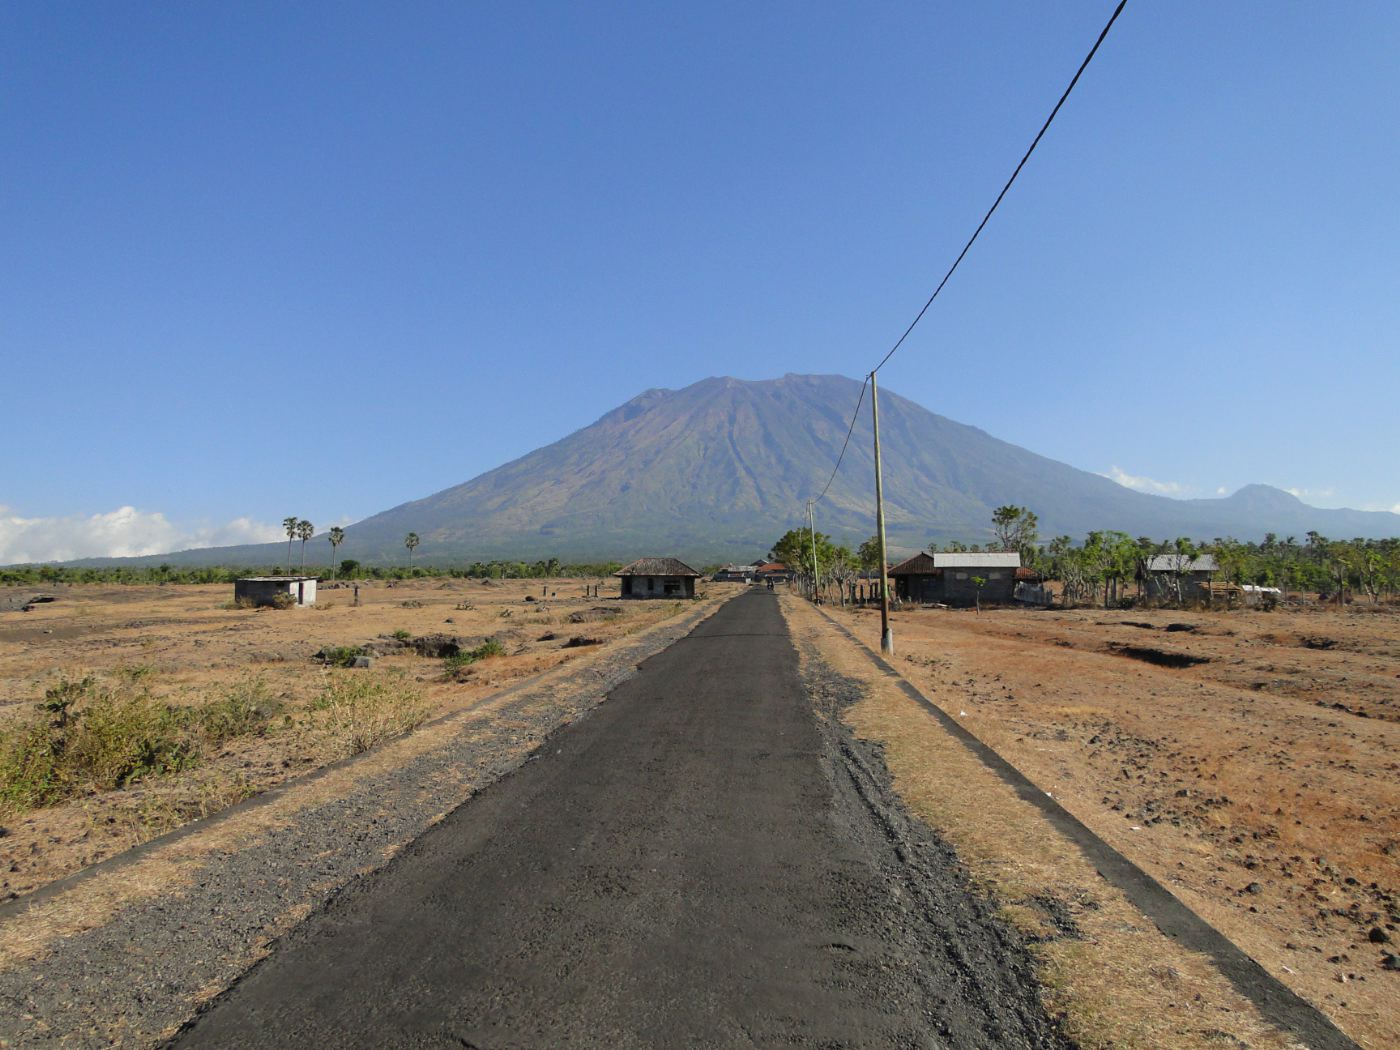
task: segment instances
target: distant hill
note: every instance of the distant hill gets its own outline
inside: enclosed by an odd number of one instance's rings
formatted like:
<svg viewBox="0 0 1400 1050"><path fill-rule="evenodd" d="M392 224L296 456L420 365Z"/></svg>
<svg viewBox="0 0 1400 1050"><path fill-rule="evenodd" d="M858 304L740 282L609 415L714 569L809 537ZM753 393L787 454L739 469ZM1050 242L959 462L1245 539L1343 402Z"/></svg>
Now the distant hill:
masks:
<svg viewBox="0 0 1400 1050"><path fill-rule="evenodd" d="M416 559L441 564L502 558L585 560L673 554L698 562L758 557L782 532L804 521L804 501L821 489L840 450L861 384L842 376L789 375L764 382L712 377L680 390L648 390L566 438L451 488L379 513L350 527L339 555L371 564L397 563L404 558L403 537L412 530L423 539ZM1119 529L1134 536L1257 539L1267 532L1302 537L1311 529L1336 538L1400 536L1400 514L1312 508L1279 489L1253 484L1224 499L1175 500L1131 491L1101 476L1040 456L882 390L881 412L889 538L894 548L911 552L936 539L987 540L992 509L1007 502L1028 506L1040 515L1043 535L1082 535L1092 529ZM818 511L819 529L856 543L873 533L873 460L869 412L862 411L840 472ZM284 544L193 550L134 561L182 564L271 564L283 557ZM314 551L323 559L325 543L319 536Z"/></svg>

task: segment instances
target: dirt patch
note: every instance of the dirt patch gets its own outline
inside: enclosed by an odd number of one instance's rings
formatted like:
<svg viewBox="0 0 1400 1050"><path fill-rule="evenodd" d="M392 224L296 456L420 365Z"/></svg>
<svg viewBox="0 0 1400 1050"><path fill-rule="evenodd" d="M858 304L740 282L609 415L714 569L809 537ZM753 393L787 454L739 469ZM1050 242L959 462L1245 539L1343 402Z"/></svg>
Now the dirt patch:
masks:
<svg viewBox="0 0 1400 1050"><path fill-rule="evenodd" d="M840 715L858 736L879 749L901 799L955 849L978 891L998 902L1002 915L1031 941L1048 1004L1070 1037L1082 1048L1161 1047L1206 1050L1219 1046L1221 1035L1256 1048L1289 1048L1293 1040L1271 1028L1210 963L1167 938L1099 875L1095 867L1034 808L905 695L860 651L803 602L788 599L784 606L808 668L827 667L855 700ZM811 671L813 684L819 689L823 674Z"/></svg>
<svg viewBox="0 0 1400 1050"><path fill-rule="evenodd" d="M1385 946L1369 942L1369 929L1400 930L1400 616L1330 610L1203 612L1197 631L1173 633L1173 651L1207 659L1188 671L1122 658L1108 644L1141 645L1141 629L1103 620L1102 611L990 611L979 616L919 611L895 613L896 665L930 697L1060 801L1072 814L1145 870L1364 1046L1400 1046L1400 974L1384 969ZM878 638L878 612L830 610L863 637ZM1181 612L1142 610L1140 619L1166 628ZM1299 637L1336 638L1329 651L1300 648Z"/></svg>
<svg viewBox="0 0 1400 1050"><path fill-rule="evenodd" d="M583 611L596 617L588 633L608 646L690 607L692 603L603 601L583 593L592 581L552 580L557 597L522 616L519 600L526 591L538 591L539 581L496 581L484 590L476 580L419 580L389 584L360 581L358 605L345 590L330 590L314 608L281 610L234 609L231 586L60 585L57 602L0 615L0 735L15 720L29 719L54 685L92 675L101 683L121 682L134 675L156 702L195 712L222 701L234 687L253 686L278 703L280 715L259 735L236 737L202 751L197 765L174 776L148 777L121 790L84 795L59 806L0 814L9 835L0 842L0 899L13 898L246 797L318 769L343 752L324 735L328 714L314 707L339 676L398 676L423 699L426 718L466 709L505 686L581 659L581 651L533 641L538 633L567 623L570 612ZM468 648L492 636L510 644L507 653L473 665L470 675L445 677L441 661L420 655L409 643L413 638L451 639ZM352 668L352 659L317 662L316 653L373 656L371 670ZM503 631L501 614L514 608L526 630ZM31 589L0 588L0 601L34 593ZM448 617L455 621L451 636L440 629ZM405 610L404 599L422 603Z"/></svg>

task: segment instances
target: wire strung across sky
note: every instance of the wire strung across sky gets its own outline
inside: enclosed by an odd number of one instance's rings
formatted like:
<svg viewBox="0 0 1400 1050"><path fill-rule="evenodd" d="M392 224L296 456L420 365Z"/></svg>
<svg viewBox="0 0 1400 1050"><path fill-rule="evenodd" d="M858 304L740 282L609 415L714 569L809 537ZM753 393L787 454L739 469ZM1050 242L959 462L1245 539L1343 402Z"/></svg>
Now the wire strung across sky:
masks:
<svg viewBox="0 0 1400 1050"><path fill-rule="evenodd" d="M864 391L871 377L882 368L901 347L946 285L981 233L1019 175L1095 55L1115 22L1125 7L1127 0L1120 1L1037 134L988 210L948 270L917 314L892 347L866 377L851 422L846 439L831 475L821 493L813 502L819 502L827 493L841 464L863 400Z"/></svg>

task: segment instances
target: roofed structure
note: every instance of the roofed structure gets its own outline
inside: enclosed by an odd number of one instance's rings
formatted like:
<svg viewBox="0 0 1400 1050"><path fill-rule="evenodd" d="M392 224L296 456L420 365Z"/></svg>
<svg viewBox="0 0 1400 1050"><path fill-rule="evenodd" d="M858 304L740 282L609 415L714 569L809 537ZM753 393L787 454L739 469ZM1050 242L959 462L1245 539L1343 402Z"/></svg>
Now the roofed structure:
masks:
<svg viewBox="0 0 1400 1050"><path fill-rule="evenodd" d="M1206 554L1193 558L1186 554L1156 554L1147 559L1146 568L1148 572L1183 572L1187 573L1204 572L1209 573L1218 571L1218 565L1213 555Z"/></svg>
<svg viewBox="0 0 1400 1050"><path fill-rule="evenodd" d="M675 557L646 557L638 559L613 574L621 578L621 598L678 597L695 597L695 581L702 575Z"/></svg>
<svg viewBox="0 0 1400 1050"><path fill-rule="evenodd" d="M670 557L645 557L636 560L612 574L618 576L678 576L699 578L701 574L676 558Z"/></svg>
<svg viewBox="0 0 1400 1050"><path fill-rule="evenodd" d="M1022 571L1019 552L962 552L928 553L922 552L891 568L889 575L895 580L896 591L902 600L967 605L982 601L995 603L1011 601L1015 583Z"/></svg>

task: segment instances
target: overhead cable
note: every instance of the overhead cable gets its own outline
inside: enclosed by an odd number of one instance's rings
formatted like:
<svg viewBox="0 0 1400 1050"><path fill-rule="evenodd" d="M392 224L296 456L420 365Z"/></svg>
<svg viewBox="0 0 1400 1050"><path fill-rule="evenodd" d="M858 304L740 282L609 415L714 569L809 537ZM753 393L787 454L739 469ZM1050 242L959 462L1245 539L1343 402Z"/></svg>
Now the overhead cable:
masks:
<svg viewBox="0 0 1400 1050"><path fill-rule="evenodd" d="M946 285L1000 204L1050 126L1126 5L1127 0L1120 0L1105 26L1025 153L987 212L949 269L918 313L894 345L871 371L877 372L899 349Z"/></svg>

